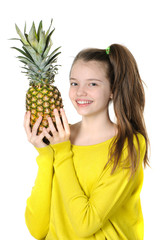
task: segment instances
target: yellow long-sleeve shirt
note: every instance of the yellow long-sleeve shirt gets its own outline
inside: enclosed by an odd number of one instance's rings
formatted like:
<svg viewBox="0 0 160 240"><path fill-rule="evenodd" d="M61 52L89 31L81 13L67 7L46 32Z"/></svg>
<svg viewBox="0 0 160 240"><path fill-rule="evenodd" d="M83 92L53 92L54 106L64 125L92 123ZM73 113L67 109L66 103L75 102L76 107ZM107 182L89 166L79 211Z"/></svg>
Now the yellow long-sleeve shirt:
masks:
<svg viewBox="0 0 160 240"><path fill-rule="evenodd" d="M130 169L123 169L119 166L112 176L110 164L104 170L107 160L109 145L114 138L98 144L87 146L81 146L71 145L70 141L44 147L45 148L36 148L39 153L37 158L38 172L35 184L32 190L31 196L27 199L27 203L25 215L26 223L30 232L36 239L55 240L143 240L143 218L140 201L140 193L143 181L143 162L146 146L144 137L138 133L140 144L140 162L134 177L129 178L130 174ZM125 142L121 158L121 162L127 155L127 142ZM134 136L134 144L138 152L138 144Z"/></svg>

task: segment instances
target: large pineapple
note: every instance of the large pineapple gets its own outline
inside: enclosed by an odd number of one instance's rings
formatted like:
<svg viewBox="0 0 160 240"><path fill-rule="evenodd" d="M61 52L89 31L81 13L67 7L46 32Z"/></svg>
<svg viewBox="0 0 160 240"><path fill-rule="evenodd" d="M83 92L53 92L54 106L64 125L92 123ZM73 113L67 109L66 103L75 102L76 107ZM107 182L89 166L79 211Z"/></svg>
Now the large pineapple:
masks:
<svg viewBox="0 0 160 240"><path fill-rule="evenodd" d="M47 32L43 31L42 21L40 21L37 32L34 23L34 21L28 35L26 32L26 23L24 30L24 36L16 24L16 30L21 39L19 39L22 43L22 49L14 47L13 48L19 51L22 55L17 57L24 65L25 73L30 81L30 87L27 92L26 97L26 110L31 112L31 129L35 122L40 115L44 117L38 130L39 135L42 131L43 127L48 127L48 122L47 118L50 116L55 124L54 112L53 114L54 108L59 109L63 107L61 95L57 87L53 86L54 78L58 71L58 65L56 65L57 57L60 53L58 51L60 47L59 47L49 54L49 52L52 46L51 36L55 29L51 31L52 19L50 26Z"/></svg>

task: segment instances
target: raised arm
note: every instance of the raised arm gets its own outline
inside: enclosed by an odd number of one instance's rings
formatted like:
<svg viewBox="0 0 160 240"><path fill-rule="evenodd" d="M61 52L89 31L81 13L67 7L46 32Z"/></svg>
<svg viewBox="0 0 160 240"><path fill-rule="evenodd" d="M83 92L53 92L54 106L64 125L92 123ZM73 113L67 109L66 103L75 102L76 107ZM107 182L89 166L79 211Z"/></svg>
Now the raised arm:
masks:
<svg viewBox="0 0 160 240"><path fill-rule="evenodd" d="M44 136L43 132L40 136L36 135L41 119L39 118L35 124L32 133L30 127L30 113L28 112L25 116L24 122L24 126L26 131L29 142L31 142L38 151L39 155L36 159L38 166L38 172L35 183L30 196L27 200L27 203L25 212L25 216L26 224L32 236L36 238L36 239L40 239L44 238L47 234L49 226L50 214L51 196L52 190L53 168L53 161L54 155L53 151L51 147L46 145L42 140Z"/></svg>
<svg viewBox="0 0 160 240"><path fill-rule="evenodd" d="M81 237L88 237L92 235L102 228L106 221L125 201L131 194L136 185L137 188L143 177L143 173L142 162L144 155L145 149L145 145L143 141L141 148L141 161L137 170L134 177L129 179L130 169L123 169L119 168L113 175L110 175L110 169L106 168L101 174L97 182L93 187L89 198L82 189L77 178L73 162L73 154L71 150L71 145L70 140L62 143L52 145L52 147L55 152L55 159L54 163L55 173L58 183L60 187L65 207L72 225L75 231ZM124 155L127 153L124 151Z"/></svg>

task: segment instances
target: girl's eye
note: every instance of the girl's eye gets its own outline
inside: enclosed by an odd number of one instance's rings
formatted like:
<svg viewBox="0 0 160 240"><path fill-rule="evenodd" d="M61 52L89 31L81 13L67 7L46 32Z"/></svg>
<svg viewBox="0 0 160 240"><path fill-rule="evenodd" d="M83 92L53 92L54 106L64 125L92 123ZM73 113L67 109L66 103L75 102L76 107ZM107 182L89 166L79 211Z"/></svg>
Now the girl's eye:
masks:
<svg viewBox="0 0 160 240"><path fill-rule="evenodd" d="M74 82L73 82L69 84L72 86L76 86L78 84Z"/></svg>
<svg viewBox="0 0 160 240"><path fill-rule="evenodd" d="M97 84L95 83L90 83L91 86L97 86Z"/></svg>

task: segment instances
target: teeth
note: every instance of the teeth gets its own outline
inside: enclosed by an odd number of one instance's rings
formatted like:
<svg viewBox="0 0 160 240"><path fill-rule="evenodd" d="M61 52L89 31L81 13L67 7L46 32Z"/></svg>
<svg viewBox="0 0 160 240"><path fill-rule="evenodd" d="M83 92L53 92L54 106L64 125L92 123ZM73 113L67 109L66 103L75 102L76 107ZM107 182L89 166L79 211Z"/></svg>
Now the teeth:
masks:
<svg viewBox="0 0 160 240"><path fill-rule="evenodd" d="M93 101L77 101L78 104L88 104L92 102Z"/></svg>

